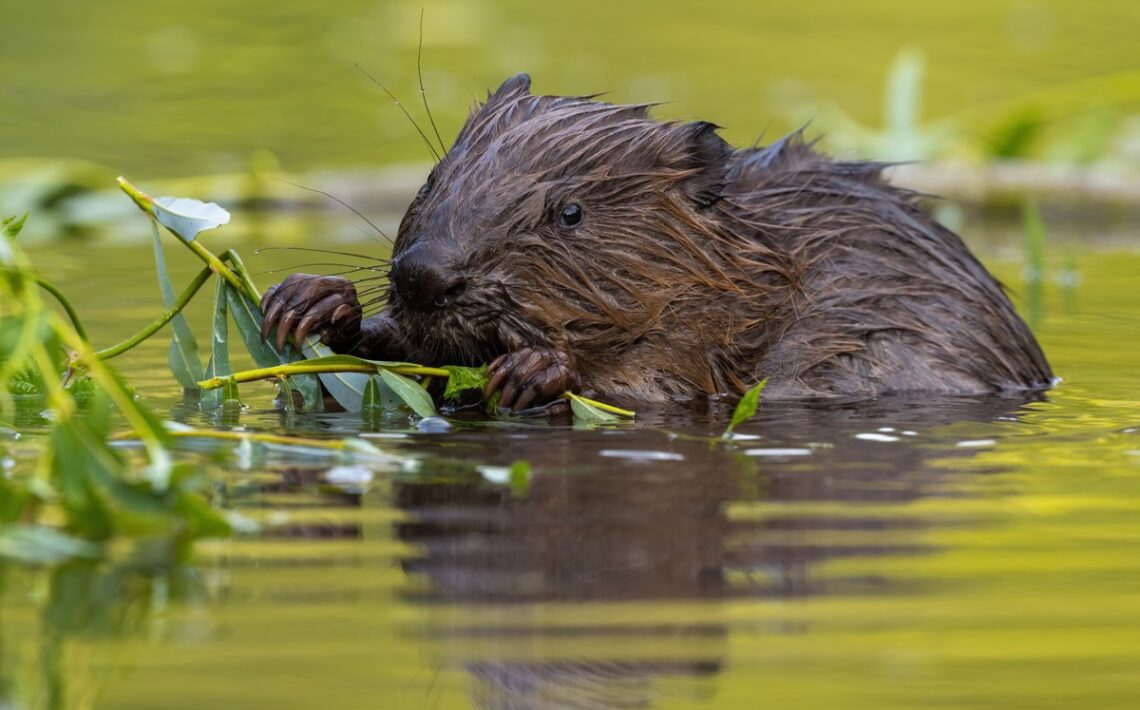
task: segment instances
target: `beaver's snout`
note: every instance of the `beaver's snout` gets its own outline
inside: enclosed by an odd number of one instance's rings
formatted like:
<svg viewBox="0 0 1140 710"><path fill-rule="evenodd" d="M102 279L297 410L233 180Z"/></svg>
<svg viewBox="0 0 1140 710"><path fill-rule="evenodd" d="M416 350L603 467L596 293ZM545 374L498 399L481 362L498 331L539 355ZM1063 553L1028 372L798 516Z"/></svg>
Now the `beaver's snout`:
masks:
<svg viewBox="0 0 1140 710"><path fill-rule="evenodd" d="M393 300L412 310L426 312L443 309L454 303L466 291L467 278L436 251L422 244L417 244L395 258L391 265L390 280Z"/></svg>

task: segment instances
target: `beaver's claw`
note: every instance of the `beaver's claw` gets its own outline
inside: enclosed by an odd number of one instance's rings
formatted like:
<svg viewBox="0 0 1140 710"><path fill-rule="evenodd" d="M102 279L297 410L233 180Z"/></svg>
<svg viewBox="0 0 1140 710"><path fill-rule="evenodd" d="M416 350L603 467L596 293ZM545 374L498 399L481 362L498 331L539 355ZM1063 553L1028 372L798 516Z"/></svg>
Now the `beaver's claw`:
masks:
<svg viewBox="0 0 1140 710"><path fill-rule="evenodd" d="M556 350L524 348L498 357L490 364L488 372L489 379L484 392L485 399L490 399L496 391L500 392L498 406L516 413L533 406L544 405L556 400L565 392L579 388L579 377L565 354Z"/></svg>
<svg viewBox="0 0 1140 710"><path fill-rule="evenodd" d="M275 345L281 350L292 331L294 343L299 351L305 338L310 332L318 333L323 343L340 352L345 345L359 341L361 330L362 309L353 283L344 277L292 274L278 285L268 288L261 300L260 307L265 316L260 336L265 339L276 329Z"/></svg>

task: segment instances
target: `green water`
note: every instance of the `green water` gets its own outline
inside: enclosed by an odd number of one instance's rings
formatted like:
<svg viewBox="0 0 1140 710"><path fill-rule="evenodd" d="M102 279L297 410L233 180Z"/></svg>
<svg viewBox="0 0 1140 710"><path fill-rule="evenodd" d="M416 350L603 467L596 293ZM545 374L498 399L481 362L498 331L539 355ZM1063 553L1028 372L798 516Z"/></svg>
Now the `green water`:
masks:
<svg viewBox="0 0 1140 710"><path fill-rule="evenodd" d="M954 129L983 144L1010 115L1034 114L1046 129L1068 134L1099 111L1135 113L1140 91L1135 33L1140 5L1130 0L1099 0L1095 2L988 0L901 5L891 0L803 2L689 1L542 3L507 0L343 0L332 6L318 0L231 2L224 0L129 0L113 3L44 1L4 3L0 33L0 156L93 160L108 174L147 177L245 170L254 155L274 155L285 170L363 166L428 158L413 129L390 101L353 67L357 63L381 80L421 117L415 67L420 10L425 11L423 69L425 86L445 140L454 135L471 104L507 77L524 70L533 74L535 91L578 95L605 92L616 101L668 102L658 110L664 117L699 117L723 125L731 142L750 145L763 130L776 135L814 117L816 127L832 132L825 108L833 104L867 126L882 126L883 78L893 58L906 46L925 52L927 69L921 121L955 118Z"/></svg>
<svg viewBox="0 0 1140 710"><path fill-rule="evenodd" d="M0 708L547 708L1135 708L1140 701L1140 342L1138 224L1101 224L1102 206L1072 212L1046 204L1045 275L1038 288L1024 283L1020 230L967 217L962 233L1017 295L1062 383L1043 400L887 401L844 407L764 406L733 449L692 438L722 431L723 410L643 411L636 425L610 430L456 422L448 433L422 433L409 420L391 420L371 441L419 465L374 471L336 469L330 461L190 454L209 473L211 500L260 524L260 532L196 544L187 561L167 549L117 549L109 562L47 570L0 564ZM152 319L160 309L151 259L141 218L125 203L122 219L107 216L121 197L72 200L53 213L51 192L20 184L29 174L52 187L84 170L49 171L42 159L89 161L97 187L124 173L142 182L162 176L332 169L331 185L387 229L399 216L380 214L356 168L426 159L413 128L353 64L381 78L420 116L415 73L419 12L425 10L423 77L442 134L453 135L473 100L516 71L532 72L536 92L583 94L606 91L617 101L669 101L657 115L714 119L737 145L793 128L832 104L867 126L882 126L884 72L905 46L926 53L922 122L947 118L977 152L1011 115L1032 114L1047 133L1065 137L1106 116L1124 126L1137 107L1137 2L1001 2L917 3L902 13L895 2L533 3L495 1L226 3L217 0L81 3L8 2L0 15L0 157L0 176L0 208L32 211L33 259L41 273L73 296L98 345L116 342ZM340 213L235 211L234 224L203 239L243 253L263 287L314 258L255 249L262 245L303 244L376 251ZM156 340L115 362L159 415L197 426L229 426L182 400L166 366L166 344ZM247 386L238 428L337 437L361 433L355 414L286 419L272 409L270 387ZM0 428L0 475L29 476L36 468L43 422L30 411L14 441ZM530 485L511 487L495 469L521 459L532 463ZM55 224L90 224L105 219L95 239L55 239ZM1135 150L1123 137L1104 157L1135 170ZM179 253L172 267L176 284L186 283L199 266ZM208 298L190 308L196 332L208 333Z"/></svg>
<svg viewBox="0 0 1140 710"><path fill-rule="evenodd" d="M719 432L723 411L647 411L635 426L593 432L564 427L499 428L472 421L441 434L419 433L409 421L392 421L376 444L422 461L417 470L329 472L328 462L205 460L215 501L262 523L262 532L195 545L189 564L171 566L164 555L49 571L4 567L0 628L0 695L16 707L198 708L205 707L564 707L747 708L758 707L1136 707L1140 684L1140 383L1134 375L1140 323L1135 307L1140 253L1090 245L1077 259L1078 285L1063 291L1054 281L1068 260L1049 258L1037 330L1062 383L1043 401L885 401L858 407L764 406L734 450L674 435ZM153 316L157 301L146 248L62 243L32 253L45 272L80 298L90 329L109 342ZM164 343L149 343L119 365L159 413L201 426L216 422L181 402L166 370ZM270 409L270 388L247 388L241 427L324 436L353 434L362 428L356 415L325 415L288 424ZM476 465L531 461L534 479L519 493ZM38 445L35 426L10 447L16 476L32 468ZM998 275L1019 286L1019 263L980 243ZM272 252L248 259L255 270L296 266L297 256ZM187 279L195 264L178 259L175 280ZM203 333L208 315L199 309L193 321ZM256 243L235 245L249 255Z"/></svg>

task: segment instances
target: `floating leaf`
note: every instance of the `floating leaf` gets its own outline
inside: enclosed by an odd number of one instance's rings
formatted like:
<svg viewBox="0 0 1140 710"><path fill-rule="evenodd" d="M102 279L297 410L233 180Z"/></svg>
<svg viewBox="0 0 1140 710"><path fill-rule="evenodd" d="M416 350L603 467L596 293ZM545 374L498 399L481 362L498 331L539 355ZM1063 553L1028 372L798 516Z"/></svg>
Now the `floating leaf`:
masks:
<svg viewBox="0 0 1140 710"><path fill-rule="evenodd" d="M759 403L760 394L767 382L767 377L747 391L742 397L735 408L730 422L723 435L724 438L730 438L731 434L737 425L751 418L756 414Z"/></svg>
<svg viewBox="0 0 1140 710"><path fill-rule="evenodd" d="M572 393L565 393L570 401L572 412L576 419L585 422L610 422L620 420L620 417L614 413L608 412L596 406L591 400Z"/></svg>
<svg viewBox="0 0 1140 710"><path fill-rule="evenodd" d="M198 391L197 382L204 379L204 372L197 342L183 314L179 312L171 321L172 332L169 353L169 363L176 380L187 390ZM168 310L175 305L175 295L166 266L164 253L159 233L155 225L153 232L153 240L156 271L164 306Z"/></svg>
<svg viewBox="0 0 1140 710"><path fill-rule="evenodd" d="M384 383L413 411L421 417L428 417L436 415L435 407L430 395L417 383L411 379L386 369L380 369L379 374Z"/></svg>
<svg viewBox="0 0 1140 710"><path fill-rule="evenodd" d="M509 470L509 486L514 496L521 498L526 496L529 491L532 480L532 468L530 463L525 460L517 460L510 465Z"/></svg>
<svg viewBox="0 0 1140 710"><path fill-rule="evenodd" d="M637 414L630 410L623 409L578 395L571 392L565 392L563 396L570 401L573 414L576 419L585 422L609 422L624 419L633 419Z"/></svg>
<svg viewBox="0 0 1140 710"><path fill-rule="evenodd" d="M511 490L513 495L517 497L524 497L529 491L532 479L532 468L529 462L525 460L516 460L509 466L495 466L487 465L477 466L476 469L485 480L496 485L507 485Z"/></svg>

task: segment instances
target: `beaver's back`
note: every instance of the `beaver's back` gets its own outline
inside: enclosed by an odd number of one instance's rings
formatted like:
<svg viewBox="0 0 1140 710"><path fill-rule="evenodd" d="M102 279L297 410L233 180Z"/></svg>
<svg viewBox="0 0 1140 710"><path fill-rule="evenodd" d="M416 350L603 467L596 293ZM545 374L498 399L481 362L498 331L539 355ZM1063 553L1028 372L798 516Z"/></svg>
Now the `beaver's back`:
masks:
<svg viewBox="0 0 1140 710"><path fill-rule="evenodd" d="M742 340L760 336L772 342L755 371L771 378L769 396L842 395L869 396L894 392L919 392L965 394L1047 387L1053 376L1040 347L1000 286L958 238L915 205L917 194L890 186L883 178L881 164L835 162L815 153L796 134L765 149L738 151L733 158L720 211L731 229L748 231L757 240L784 255L794 274L780 313L773 313L780 336L771 338L772 321L755 327L764 333L741 333Z"/></svg>

